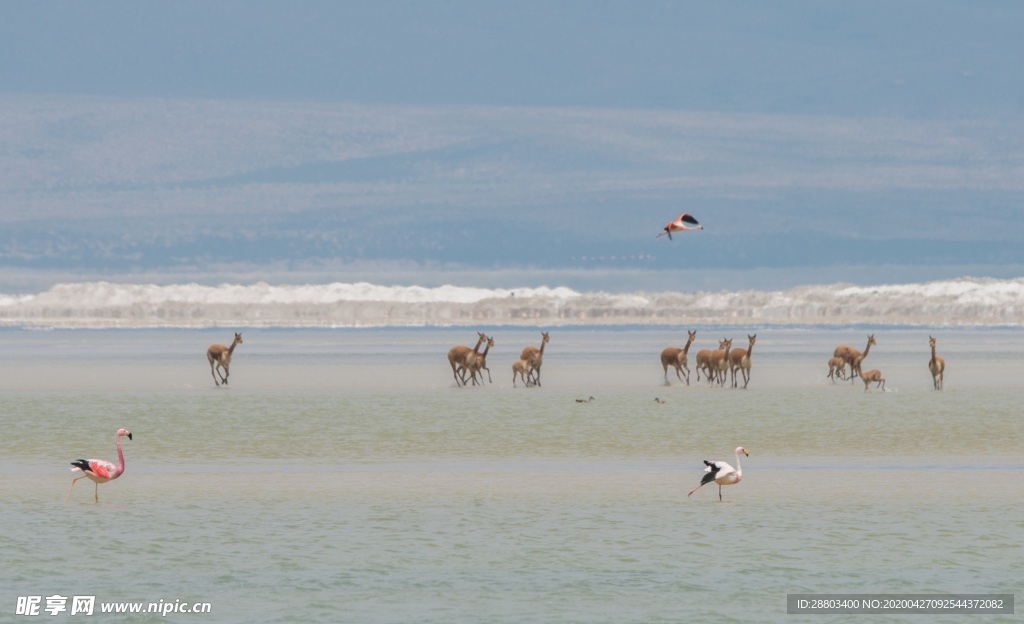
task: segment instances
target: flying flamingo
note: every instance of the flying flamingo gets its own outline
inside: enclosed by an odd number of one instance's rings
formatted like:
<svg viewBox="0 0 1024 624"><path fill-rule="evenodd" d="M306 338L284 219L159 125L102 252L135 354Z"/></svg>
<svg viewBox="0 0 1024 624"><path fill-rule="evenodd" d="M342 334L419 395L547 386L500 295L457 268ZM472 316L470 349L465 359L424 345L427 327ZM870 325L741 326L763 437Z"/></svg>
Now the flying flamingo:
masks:
<svg viewBox="0 0 1024 624"><path fill-rule="evenodd" d="M71 463L73 472L84 472L83 476L74 479L64 502L67 503L76 481L87 477L95 483L95 500L98 504L98 485L115 479L122 475L125 469L125 463L121 443L121 436L127 436L131 441L132 433L121 427L116 433L115 438L119 463L116 467L113 463L98 459L78 459Z"/></svg>
<svg viewBox="0 0 1024 624"><path fill-rule="evenodd" d="M656 235L656 238L661 236L667 234L671 241L673 232L692 230L702 230L703 228L694 217L687 213L682 213L674 220L670 222L663 228L663 232Z"/></svg>
<svg viewBox="0 0 1024 624"><path fill-rule="evenodd" d="M722 500L721 487L724 485L733 485L739 483L742 478L742 468L740 462L740 453L749 457L749 453L742 447L735 448L736 466L735 470L729 463L718 460L709 461L703 460L706 465L705 474L697 488L695 488L688 493L688 497L698 490L704 485L713 482L719 484L719 495L720 501Z"/></svg>

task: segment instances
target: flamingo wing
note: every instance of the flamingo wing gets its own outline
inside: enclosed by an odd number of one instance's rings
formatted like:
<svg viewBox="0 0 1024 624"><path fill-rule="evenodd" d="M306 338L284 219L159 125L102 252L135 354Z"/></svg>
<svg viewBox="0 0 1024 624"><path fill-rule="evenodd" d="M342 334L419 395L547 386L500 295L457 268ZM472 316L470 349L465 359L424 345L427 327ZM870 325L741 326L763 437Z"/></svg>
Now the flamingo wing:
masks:
<svg viewBox="0 0 1024 624"><path fill-rule="evenodd" d="M703 460L706 465L705 471L706 473L703 478L701 484L703 485L712 482L717 482L720 480L728 478L737 471L729 464L723 461L713 461Z"/></svg>
<svg viewBox="0 0 1024 624"><path fill-rule="evenodd" d="M684 231L692 229L702 229L698 221L691 215L687 213L681 213L675 220L671 221L663 228L663 232L657 235L656 238L661 236L667 234L671 241L673 231ZM688 227L688 224L697 227Z"/></svg>
<svg viewBox="0 0 1024 624"><path fill-rule="evenodd" d="M79 459L70 463L73 466L72 471L82 471L88 475L92 475L104 479L113 479L117 474L117 466L110 462L105 460L95 459Z"/></svg>
<svg viewBox="0 0 1024 624"><path fill-rule="evenodd" d="M701 485L704 485L708 483L714 482L717 477L720 470L720 466L718 466L718 462L712 461L704 460L705 465L706 463L705 473L701 481Z"/></svg>

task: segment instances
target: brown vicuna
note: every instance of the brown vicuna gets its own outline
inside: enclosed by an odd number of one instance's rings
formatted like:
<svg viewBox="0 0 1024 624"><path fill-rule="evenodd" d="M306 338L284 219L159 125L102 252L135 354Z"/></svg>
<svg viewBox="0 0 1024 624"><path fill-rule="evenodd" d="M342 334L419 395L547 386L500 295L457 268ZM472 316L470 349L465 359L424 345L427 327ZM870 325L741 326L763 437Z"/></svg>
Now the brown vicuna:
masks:
<svg viewBox="0 0 1024 624"><path fill-rule="evenodd" d="M833 357L828 361L829 369L828 378L832 379L834 384L836 377L844 381L846 377L846 372L845 368L846 364L846 360L842 357Z"/></svg>
<svg viewBox="0 0 1024 624"><path fill-rule="evenodd" d="M695 358L695 364L697 379L698 383L700 380L700 374L702 370L705 371L706 377L711 378L711 370L709 364L711 356L714 351L709 349L703 349L698 351Z"/></svg>
<svg viewBox="0 0 1024 624"><path fill-rule="evenodd" d="M530 387L532 384L528 378L529 368L529 361L520 359L512 364L513 376L513 386L516 387L516 381L517 377L521 378L525 387Z"/></svg>
<svg viewBox="0 0 1024 624"><path fill-rule="evenodd" d="M478 332L478 341L472 349L466 346L456 346L450 349L448 353L448 360L451 366L454 378L455 378L457 385L464 385L465 381L459 377L458 370L460 367L464 367L466 359L471 353L478 353L480 345L485 341L486 337L484 333Z"/></svg>
<svg viewBox="0 0 1024 624"><path fill-rule="evenodd" d="M876 342L873 334L868 336L868 339L865 350L861 353L855 349L850 353L848 360L852 371L851 375L857 375L861 374L862 363L869 353L872 346L876 344Z"/></svg>
<svg viewBox="0 0 1024 624"><path fill-rule="evenodd" d="M666 386L669 382L667 376L667 370L669 366L673 366L680 381L683 381L682 371L685 370L685 381L688 386L690 383L690 373L688 365L688 351L696 335L696 331L688 331L689 337L683 349L676 347L668 347L663 350L661 354L661 362L663 367Z"/></svg>
<svg viewBox="0 0 1024 624"><path fill-rule="evenodd" d="M851 368L850 378L851 382L859 373L859 363L866 358L871 346L876 344L873 334L868 336L868 342L863 354L853 347L846 345L841 345L836 347L833 354L834 357L841 357Z"/></svg>
<svg viewBox="0 0 1024 624"><path fill-rule="evenodd" d="M232 355L235 347L243 342L241 333L235 333L233 342L230 347L220 344L214 344L209 347L207 353L208 361L211 367L211 374L214 378L215 384L219 386L221 382L225 385L228 385L229 369ZM219 383L217 375L220 374L221 378ZM223 369L222 374L216 369Z"/></svg>
<svg viewBox="0 0 1024 624"><path fill-rule="evenodd" d="M484 351L479 353L475 352L469 354L466 359L464 366L460 371L462 375L465 386L465 373L468 371L474 385L478 385L477 380L477 374L481 375L479 385L483 383L481 370L488 370L486 366L486 358L490 348L494 346L494 341L493 337L488 337Z"/></svg>
<svg viewBox="0 0 1024 624"><path fill-rule="evenodd" d="M869 387L871 383L876 383L876 387L880 387L884 392L885 386L885 380L880 371L876 369L873 369L866 372L861 372L860 376L865 385L865 392L869 392Z"/></svg>
<svg viewBox="0 0 1024 624"><path fill-rule="evenodd" d="M942 390L943 386L944 368L944 359L936 355L936 339L929 335L929 343L931 351L931 358L928 363L929 369L933 378L933 388L936 390Z"/></svg>
<svg viewBox="0 0 1024 624"><path fill-rule="evenodd" d="M546 344L549 342L549 333L542 331L542 339L540 348L530 346L526 347L521 351L520 359L525 360L530 363L529 376L535 385L541 386L540 379L540 369L543 362L543 355Z"/></svg>
<svg viewBox="0 0 1024 624"><path fill-rule="evenodd" d="M751 356L754 344L756 343L756 334L754 335L748 335L748 349L739 348L734 349L730 352L729 356L732 379L732 387L737 387L737 371L739 370L744 380L744 389L749 384L751 364Z"/></svg>
<svg viewBox="0 0 1024 624"><path fill-rule="evenodd" d="M708 380L712 386L717 379L720 386L724 386L727 374L729 363L729 355L732 348L732 339L724 339L719 346L719 350L713 351L709 357L708 366Z"/></svg>

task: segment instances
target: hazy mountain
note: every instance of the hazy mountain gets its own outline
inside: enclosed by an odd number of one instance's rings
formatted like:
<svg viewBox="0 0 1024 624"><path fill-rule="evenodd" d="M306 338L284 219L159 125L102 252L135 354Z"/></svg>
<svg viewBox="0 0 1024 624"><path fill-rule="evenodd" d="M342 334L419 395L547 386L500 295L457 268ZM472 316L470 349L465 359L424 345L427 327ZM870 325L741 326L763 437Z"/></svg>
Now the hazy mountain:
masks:
<svg viewBox="0 0 1024 624"><path fill-rule="evenodd" d="M0 265L10 270L189 273L270 268L282 272L347 267L469 271L535 269L569 271L775 270L812 272L834 267L933 267L937 277L954 277L966 264L986 272L1024 264L1024 230L1020 224L1024 161L1024 84L1014 73L1024 9L1015 3L906 2L841 5L812 2L759 3L491 2L412 3L246 2L199 3L56 2L0 4ZM663 224L684 210L697 216L706 230L655 240Z"/></svg>

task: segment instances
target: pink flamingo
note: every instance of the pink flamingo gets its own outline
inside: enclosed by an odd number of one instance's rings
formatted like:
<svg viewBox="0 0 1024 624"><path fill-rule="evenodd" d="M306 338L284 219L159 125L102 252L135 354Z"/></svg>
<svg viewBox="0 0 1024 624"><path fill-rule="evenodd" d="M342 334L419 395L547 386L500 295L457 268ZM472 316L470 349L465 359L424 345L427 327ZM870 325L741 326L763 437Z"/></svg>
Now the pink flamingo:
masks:
<svg viewBox="0 0 1024 624"><path fill-rule="evenodd" d="M720 501L722 500L721 487L724 485L731 485L739 483L742 478L742 469L739 456L742 452L746 457L750 454L742 447L736 447L735 454L737 467L735 469L726 462L717 460L710 461L704 460L706 465L705 474L697 488L695 488L688 493L688 497L698 490L704 485L711 482L716 482L719 486L719 493Z"/></svg>
<svg viewBox="0 0 1024 624"><path fill-rule="evenodd" d="M115 479L122 475L125 469L125 462L121 442L121 436L127 436L131 441L132 433L121 427L116 433L115 438L119 463L116 467L113 463L98 459L78 459L71 463L73 472L84 472L83 476L74 479L64 502L67 503L76 481L86 477L96 483L95 500L98 504L98 485Z"/></svg>
<svg viewBox="0 0 1024 624"><path fill-rule="evenodd" d="M656 238L661 236L667 234L671 241L673 232L692 230L702 230L703 228L694 217L686 213L681 213L675 220L671 221L663 228L663 232L656 235Z"/></svg>

